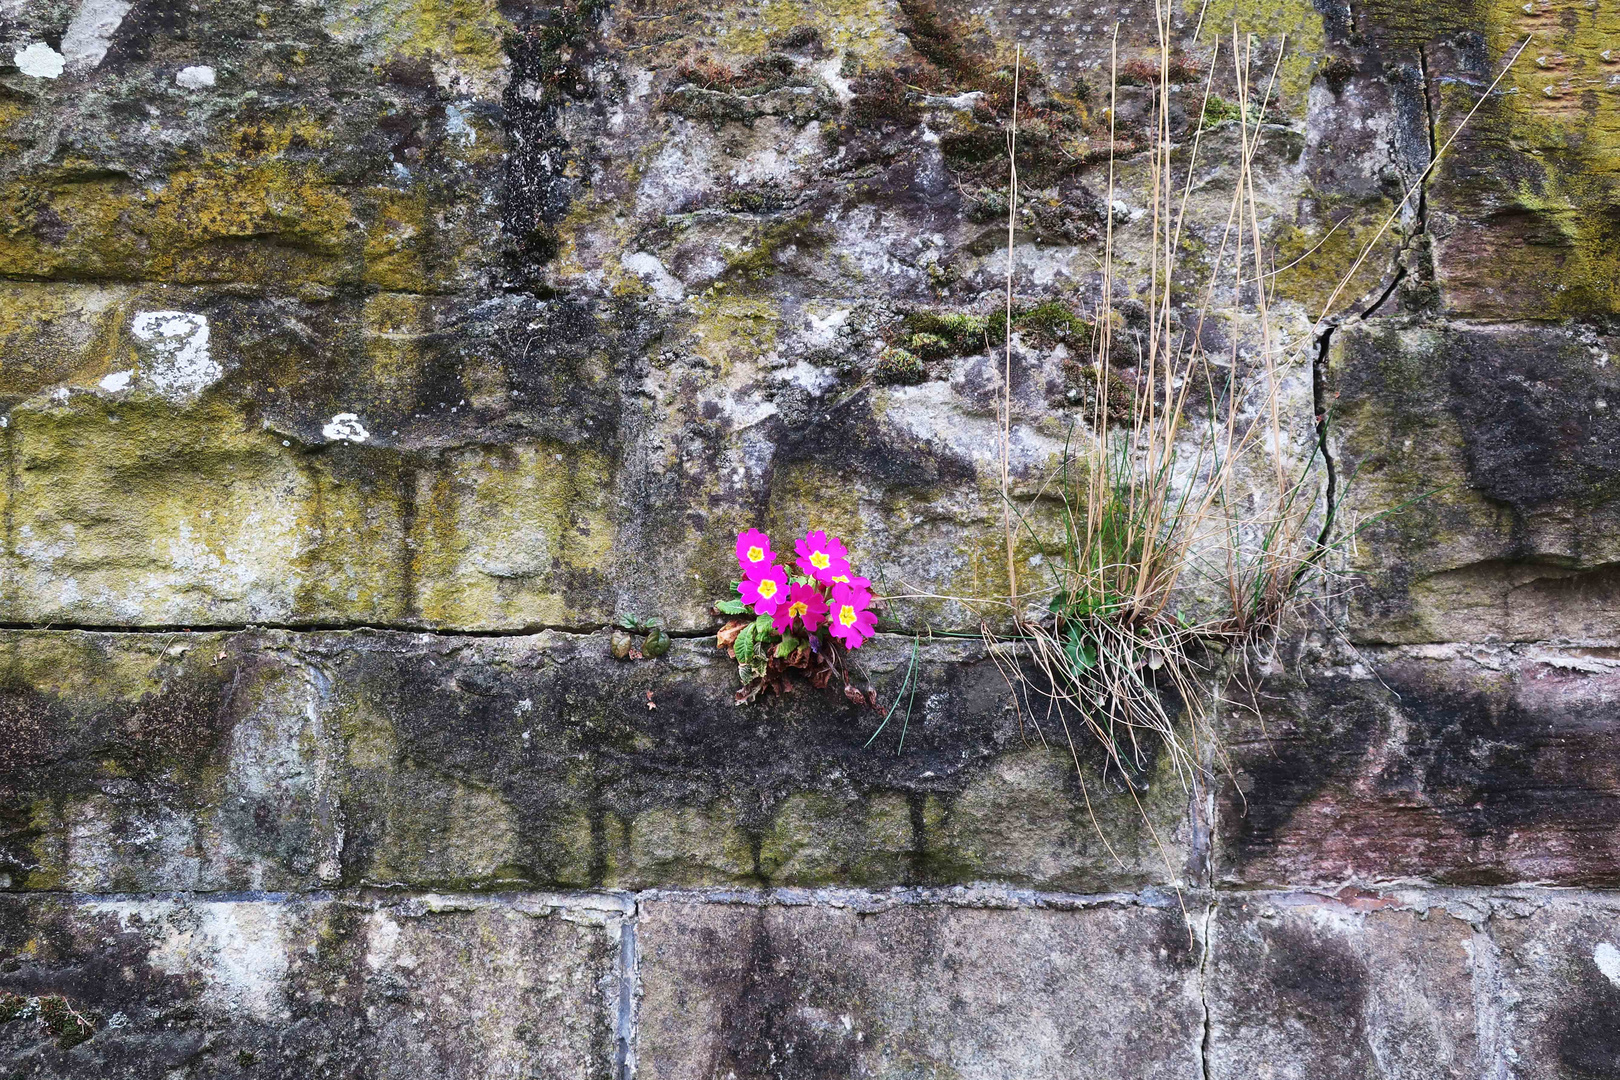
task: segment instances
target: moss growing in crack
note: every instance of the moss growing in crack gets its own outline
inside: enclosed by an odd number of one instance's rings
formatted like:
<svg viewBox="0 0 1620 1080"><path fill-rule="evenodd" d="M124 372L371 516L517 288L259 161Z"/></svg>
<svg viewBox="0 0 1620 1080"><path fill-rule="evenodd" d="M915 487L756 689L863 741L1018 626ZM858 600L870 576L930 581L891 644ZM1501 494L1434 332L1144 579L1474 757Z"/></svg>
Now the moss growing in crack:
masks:
<svg viewBox="0 0 1620 1080"><path fill-rule="evenodd" d="M903 348L890 347L883 350L879 355L873 373L874 380L884 385L915 385L925 380L926 370L922 360L915 354Z"/></svg>
<svg viewBox="0 0 1620 1080"><path fill-rule="evenodd" d="M909 336L906 340L906 349L925 360L942 358L953 355L954 351L948 342L936 335L928 333L917 333Z"/></svg>
<svg viewBox="0 0 1620 1080"><path fill-rule="evenodd" d="M53 995L39 999L38 1008L42 1024L55 1039L60 1049L69 1049L91 1038L95 1031L95 1017L77 1009L65 998Z"/></svg>
<svg viewBox="0 0 1620 1080"><path fill-rule="evenodd" d="M778 256L786 249L818 249L827 243L826 236L817 229L812 215L801 215L790 219L774 223L763 230L754 246L732 257L728 263L722 280L737 282L757 282L776 273Z"/></svg>
<svg viewBox="0 0 1620 1080"><path fill-rule="evenodd" d="M1068 306L1057 301L1046 301L1019 313L1015 311L1014 326L1046 342L1069 342L1073 339L1084 337L1085 343L1089 345L1089 333L1093 324L1081 317Z"/></svg>
<svg viewBox="0 0 1620 1080"><path fill-rule="evenodd" d="M1059 301L1051 300L1028 306L1018 306L1013 309L1012 321L1013 329L1032 345L1049 348L1063 342L1074 352L1089 351L1095 324L1077 313L1069 306ZM1003 309L986 316L985 337L990 345L998 345L1006 341L1007 316Z"/></svg>
<svg viewBox="0 0 1620 1080"><path fill-rule="evenodd" d="M918 59L888 67L863 68L850 80L855 96L838 137L860 149L847 158L856 162L894 154L894 139L883 137L883 128L915 126L925 110L938 107L937 97L966 98L935 114L940 126L939 149L964 186L992 188L1005 182L1006 132L1017 88L1020 170L1027 180L1036 184L1053 182L1094 160L1098 140L1107 141L1107 128L1086 106L1089 91L1081 81L1071 93L1056 90L1027 54L1016 70L1009 54L996 52L973 28L950 19L930 0L902 0L900 7L906 21L902 27Z"/></svg>
<svg viewBox="0 0 1620 1080"><path fill-rule="evenodd" d="M733 186L721 197L721 206L729 212L740 214L770 214L781 210L789 203L789 196L779 181L768 180L758 183Z"/></svg>
<svg viewBox="0 0 1620 1080"><path fill-rule="evenodd" d="M695 86L701 89L748 95L763 93L789 85L808 85L807 80L799 76L797 63L790 57L777 52L753 60L739 70L718 62L705 54L680 64L675 71L675 83Z"/></svg>
<svg viewBox="0 0 1620 1080"><path fill-rule="evenodd" d="M7 1023L21 1016L27 1007L28 999L15 993L0 991L0 1024Z"/></svg>
<svg viewBox="0 0 1620 1080"><path fill-rule="evenodd" d="M992 341L987 335L989 320L985 316L962 313L944 313L928 311L918 311L906 316L902 323L902 329L907 341L911 343L913 350L929 359L953 355L969 355L984 350Z"/></svg>
<svg viewBox="0 0 1620 1080"><path fill-rule="evenodd" d="M1243 111L1238 104L1217 95L1211 94L1204 103L1200 127L1207 130L1228 122L1243 119ZM1250 107L1250 119L1255 120L1258 109Z"/></svg>
<svg viewBox="0 0 1620 1080"><path fill-rule="evenodd" d="M1161 81L1161 70L1156 62L1145 59L1131 59L1120 65L1117 82L1121 86L1158 86ZM1163 75L1172 86L1195 82L1202 78L1202 74L1195 63L1178 50L1171 53Z"/></svg>

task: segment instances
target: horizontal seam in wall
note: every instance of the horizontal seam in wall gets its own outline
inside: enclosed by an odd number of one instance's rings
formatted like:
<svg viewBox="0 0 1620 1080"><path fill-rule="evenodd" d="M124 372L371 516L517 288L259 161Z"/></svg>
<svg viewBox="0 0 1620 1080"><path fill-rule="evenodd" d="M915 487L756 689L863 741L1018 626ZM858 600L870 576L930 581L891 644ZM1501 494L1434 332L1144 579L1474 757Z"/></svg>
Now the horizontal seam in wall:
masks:
<svg viewBox="0 0 1620 1080"><path fill-rule="evenodd" d="M0 893L0 899L69 901L86 904L185 902L286 904L357 901L386 903L428 900L442 904L441 910L518 904L629 915L646 902L758 907L822 907L868 914L890 908L922 906L985 910L1075 910L1112 907L1173 911L1197 901L1268 903L1284 906L1339 906L1351 910L1419 910L1453 903L1508 903L1548 900L1584 900L1620 905L1620 890L1549 885L1495 886L1402 886L1366 891L1343 899L1330 887L1182 890L1151 888L1138 892L1078 893L1029 890L982 883L973 885L877 890L825 888L814 889L656 888L641 890L438 890L422 888L363 887L306 891L164 891L102 893L61 890L14 890Z"/></svg>

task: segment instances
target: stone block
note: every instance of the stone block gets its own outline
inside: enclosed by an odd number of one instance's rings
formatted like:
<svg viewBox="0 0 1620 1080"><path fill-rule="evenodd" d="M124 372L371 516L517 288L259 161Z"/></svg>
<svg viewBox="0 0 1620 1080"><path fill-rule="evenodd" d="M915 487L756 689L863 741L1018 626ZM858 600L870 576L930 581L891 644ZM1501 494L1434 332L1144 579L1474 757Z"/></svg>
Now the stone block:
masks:
<svg viewBox="0 0 1620 1080"><path fill-rule="evenodd" d="M1503 1009L1498 1049L1507 1075L1529 1079L1601 1077L1614 1072L1620 1053L1620 908L1612 894L1570 893L1560 895L1530 894L1500 902L1490 922L1491 936L1498 949L1496 991Z"/></svg>
<svg viewBox="0 0 1620 1080"><path fill-rule="evenodd" d="M1329 896L1258 896L1223 901L1213 917L1208 974L1208 1076L1214 1080L1334 1080L1372 1076L1397 1080L1433 1080L1484 1076L1491 1049L1479 1046L1475 998L1475 950L1482 947L1470 925L1435 908L1426 912L1398 908L1394 900L1368 896L1342 902Z"/></svg>
<svg viewBox="0 0 1620 1080"><path fill-rule="evenodd" d="M1329 363L1336 397L1331 422L1346 499L1340 518L1341 536L1354 531L1351 563L1359 579L1351 594L1351 630L1360 641L1562 640L1599 645L1616 643L1620 597L1614 565L1620 557L1620 449L1620 371L1609 362L1609 338L1552 327L1410 328L1365 323L1335 334Z"/></svg>
<svg viewBox="0 0 1620 1080"><path fill-rule="evenodd" d="M1217 879L1256 885L1413 880L1482 885L1524 882L1614 885L1620 878L1620 762L1611 733L1620 672L1611 650L1532 647L1437 646L1366 650L1340 667L1317 658L1306 673L1276 674L1234 712L1228 734L1233 771L1218 800Z"/></svg>
<svg viewBox="0 0 1620 1080"><path fill-rule="evenodd" d="M0 1063L38 1077L303 1077L329 1075L481 1077L532 1076L600 1080L615 1075L623 905L610 897L561 899L528 894L486 898L336 894L301 898L260 894L244 898L0 897Z"/></svg>
<svg viewBox="0 0 1620 1080"><path fill-rule="evenodd" d="M888 729L868 747L884 717L812 689L737 708L735 666L706 639L679 639L664 660L615 662L605 634L463 638L395 633L110 634L19 632L11 634L0 744L0 868L10 888L118 891L316 888L339 884L613 886L858 883L868 885L989 880L1090 891L1183 879L1193 861L1190 801L1163 758L1149 760L1125 782L1097 748L1080 744L1085 790L1065 750L1043 750L1029 721L1021 728L1003 677L980 643L939 641L919 648L915 681ZM911 668L911 642L880 636L858 654L888 708Z"/></svg>
<svg viewBox="0 0 1620 1080"><path fill-rule="evenodd" d="M1063 910L1023 908L992 910L874 900L872 908L688 902L672 898L642 900L638 936L642 993L637 1040L638 1075L653 1080L694 1080L699 1077L814 1077L939 1075L981 1080L1015 1075L1033 1079L1082 1075L1182 1078L1198 1076L1202 1016L1198 987L1198 952L1173 900L1160 909L1111 905Z"/></svg>

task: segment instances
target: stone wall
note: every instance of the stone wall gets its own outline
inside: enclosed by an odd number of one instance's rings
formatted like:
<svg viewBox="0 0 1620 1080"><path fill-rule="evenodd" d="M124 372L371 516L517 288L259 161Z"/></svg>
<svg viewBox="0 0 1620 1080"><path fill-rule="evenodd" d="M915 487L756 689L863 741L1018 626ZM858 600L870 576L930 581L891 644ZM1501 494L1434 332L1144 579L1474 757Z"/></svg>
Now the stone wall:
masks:
<svg viewBox="0 0 1620 1080"><path fill-rule="evenodd" d="M1277 329L1292 344L1282 386L1287 451L1335 486L1342 551L1309 607L1222 708L1210 782L1184 787L1161 754L1125 774L1016 706L968 604L1006 582L997 406L1010 362L1014 486L1031 504L1086 406L1078 321L1016 322L1009 362L987 342L941 341L908 366L885 354L912 316L995 313L1007 274L1004 130L993 105L1010 51L1039 109L1019 138L1023 196L1012 265L1019 309L1096 310L1106 225L1114 219L1117 314L1128 331L1153 271L1143 143L1157 70L1153 9L902 0L298 0L0 0L0 1071L11 1077L1103 1078L1620 1078L1620 380L1613 317L1620 302L1620 24L1607 4L1248 0L1175 10L1174 161L1200 151L1188 191L1187 264L1209 266L1242 159L1230 27L1253 34L1256 92L1271 89L1253 155ZM711 640L738 528L836 530L896 599L860 660L895 722L811 692L735 708L736 670ZM607 625L655 617L675 639L658 660L613 660ZM1119 162L1110 206L1105 123L1114 22L1120 21ZM1252 334L1233 292L1210 342L1240 352ZM1032 534L1010 555L1027 578L1048 553Z"/></svg>

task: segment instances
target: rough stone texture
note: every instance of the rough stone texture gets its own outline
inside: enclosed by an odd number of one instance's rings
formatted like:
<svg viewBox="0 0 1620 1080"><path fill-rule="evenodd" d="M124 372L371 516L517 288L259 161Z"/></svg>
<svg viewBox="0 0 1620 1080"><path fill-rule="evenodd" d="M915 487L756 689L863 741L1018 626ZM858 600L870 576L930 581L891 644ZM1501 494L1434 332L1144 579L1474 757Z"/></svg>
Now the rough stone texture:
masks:
<svg viewBox="0 0 1620 1080"><path fill-rule="evenodd" d="M1620 1001L1620 967L1614 959L1620 943L1620 911L1611 895L1578 894L1520 899L1498 923L1494 938L1501 955L1496 962L1503 996L1511 1003L1502 1032L1504 1054L1520 1075L1539 1077L1599 1077L1613 1073L1620 1058L1620 1028L1614 1021Z"/></svg>
<svg viewBox="0 0 1620 1080"><path fill-rule="evenodd" d="M614 1075L622 905L604 897L594 905L542 895L510 894L498 900L428 895L378 898L360 895L256 896L237 898L8 897L0 901L0 938L6 952L0 987L10 1014L0 1026L0 1058L10 1075L54 1077L532 1076L594 1078ZM70 1007L67 1024L52 1021Z"/></svg>
<svg viewBox="0 0 1620 1080"><path fill-rule="evenodd" d="M1331 364L1342 425L1340 467L1351 478L1346 511L1361 530L1357 564L1367 582L1352 598L1352 632L1358 640L1376 642L1563 640L1585 645L1615 645L1620 633L1620 405L1620 370L1610 364L1611 336L1580 327L1400 328L1364 325L1335 334Z"/></svg>
<svg viewBox="0 0 1620 1080"><path fill-rule="evenodd" d="M1156 21L1141 3L1087 7L910 0L316 0L294 4L15 0L0 3L0 1067L7 1076L947 1077L1620 1077L1620 756L1620 375L1615 11L1583 0L1209 4L1174 11L1173 167L1200 155L1186 192L1185 270L1219 250L1244 143L1224 60L1199 115L1214 37L1250 31L1267 115L1250 148L1281 370L1284 452L1339 530L1321 601L1232 683L1207 784L1188 792L1151 751L1124 775L1090 751L1068 760L1058 717L1014 704L968 599L1005 588L998 413L1004 356L987 322L956 340L912 341L908 316L991 316L1005 304L1005 62L1022 47L1015 303L1064 317L1014 325L1010 476L1028 525L1011 556L1022 581L1041 581L1057 532L1048 480L1087 405L1080 369L1111 221L1123 379L1155 266L1144 205ZM709 605L729 590L734 529L838 531L892 602L863 665L892 721L812 692L738 710ZM1245 360L1257 333L1224 279L1200 328L1210 353ZM663 660L614 662L604 624L655 617L677 636ZM1106 95L1115 20L1123 86ZM1121 145L1109 195L1110 123Z"/></svg>
<svg viewBox="0 0 1620 1080"><path fill-rule="evenodd" d="M1329 1080L1340 1077L1455 1078L1488 1076L1489 1048L1479 1048L1472 951L1478 946L1471 926L1440 911L1379 910L1396 902L1382 898L1271 897L1262 895L1228 905L1211 919L1209 1077Z"/></svg>
<svg viewBox="0 0 1620 1080"><path fill-rule="evenodd" d="M1198 1076L1200 1023L1199 954L1173 902L1158 908L1110 906L1079 910L1007 910L896 906L865 912L850 907L755 905L644 900L638 929L643 985L639 1074L656 1078L726 1076L812 1077L938 1075L967 1078L1128 1075L1152 1078Z"/></svg>
<svg viewBox="0 0 1620 1080"><path fill-rule="evenodd" d="M759 884L916 884L991 879L1090 892L1184 878L1189 858L1188 796L1164 767L1122 777L1090 754L1085 793L1062 755L1041 749L1033 724L1022 734L1001 674L980 643L935 643L919 653L913 709L867 747L883 717L809 693L744 710L730 703L736 669L707 640L679 642L663 660L625 665L609 658L606 635L462 639L380 632L132 635L27 632L4 634L6 688L0 700L13 739L0 748L0 868L11 888L105 891L301 889L363 884L501 887ZM910 645L888 640L863 653L863 667L892 695L910 667Z"/></svg>
<svg viewBox="0 0 1620 1080"><path fill-rule="evenodd" d="M1262 682L1257 691L1263 722L1247 712L1232 730L1233 771L1223 788L1219 878L1254 884L1421 880L1465 884L1497 884L1525 881L1620 886L1620 856L1615 825L1620 815L1620 763L1613 740L1620 662L1613 649L1445 646L1366 651L1355 664L1313 664L1309 674L1280 673Z"/></svg>

